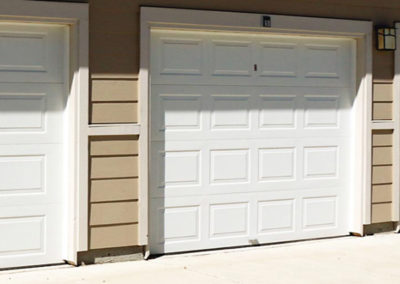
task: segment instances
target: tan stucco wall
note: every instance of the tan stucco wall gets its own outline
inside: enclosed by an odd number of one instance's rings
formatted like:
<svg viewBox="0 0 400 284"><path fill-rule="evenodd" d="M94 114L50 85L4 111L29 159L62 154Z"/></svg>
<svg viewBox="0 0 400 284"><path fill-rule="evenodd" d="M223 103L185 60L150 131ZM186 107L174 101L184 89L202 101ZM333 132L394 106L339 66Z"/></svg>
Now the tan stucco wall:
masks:
<svg viewBox="0 0 400 284"><path fill-rule="evenodd" d="M396 0L257 0L249 1L229 0L90 0L90 59L91 93L91 123L133 123L140 122L138 115L138 95L137 82L139 66L139 18L140 6L151 6L243 12L341 18L350 19L373 20L375 24L391 24L396 20L400 20L400 1ZM379 52L374 49L374 96L373 115L374 119L392 119L392 98L391 89L394 72L394 52ZM391 150L391 145L382 149L374 146L373 153L374 165L372 170L374 182L373 191L372 218L373 222L389 221L390 217L388 213L392 202L388 199L391 191L391 165L379 164L390 160ZM133 157L127 158L103 157L98 159L92 158L92 178L97 175L101 176L114 177L136 173L137 165ZM130 245L135 244L135 240L119 234L137 233L137 227L115 227L115 233L111 227L91 229L91 244L91 248ZM106 192L107 185L100 185L108 199L116 199L112 195L119 196L134 194L128 190L131 186L125 183L108 187L112 192ZM92 196L99 190L97 185L92 181ZM381 185L378 179L385 179L385 186ZM132 188L137 189L137 183ZM104 243L103 239L109 239Z"/></svg>

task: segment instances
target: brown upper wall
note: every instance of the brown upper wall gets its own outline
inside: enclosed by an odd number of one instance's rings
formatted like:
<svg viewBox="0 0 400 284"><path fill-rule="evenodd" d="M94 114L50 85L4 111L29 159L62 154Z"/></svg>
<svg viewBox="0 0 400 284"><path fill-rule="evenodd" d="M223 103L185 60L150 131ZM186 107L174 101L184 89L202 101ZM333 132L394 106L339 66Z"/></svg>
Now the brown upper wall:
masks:
<svg viewBox="0 0 400 284"><path fill-rule="evenodd" d="M102 78L133 79L137 78L139 66L139 16L140 6L153 6L179 8L261 13L340 18L348 19L373 20L375 24L391 24L396 20L400 20L400 1L396 0L281 0L253 0L250 5L248 1L237 0L118 0L90 0L90 67L92 78ZM393 52L374 52L374 76L375 80L391 81L393 77Z"/></svg>

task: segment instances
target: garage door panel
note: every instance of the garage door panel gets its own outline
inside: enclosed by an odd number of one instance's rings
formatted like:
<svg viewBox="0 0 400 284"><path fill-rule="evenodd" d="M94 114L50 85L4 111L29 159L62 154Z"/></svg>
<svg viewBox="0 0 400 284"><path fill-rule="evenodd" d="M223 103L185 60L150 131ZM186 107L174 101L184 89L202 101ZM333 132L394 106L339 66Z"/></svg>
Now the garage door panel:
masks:
<svg viewBox="0 0 400 284"><path fill-rule="evenodd" d="M2 241L0 245L0 267L8 267L30 265L34 262L36 265L52 263L62 263L59 250L62 246L63 238L53 238L58 235L61 229L59 226L52 226L57 223L62 217L61 212L58 210L59 204L48 204L45 208L41 205L34 205L32 204L23 206L14 206L8 207L4 206L0 206L0 229L2 232Z"/></svg>
<svg viewBox="0 0 400 284"><path fill-rule="evenodd" d="M65 103L62 97L63 91L63 86L56 84L20 84L0 83L0 144L59 143L63 142L63 134L61 125L63 124L61 113L65 107Z"/></svg>
<svg viewBox="0 0 400 284"><path fill-rule="evenodd" d="M214 149L210 151L210 181L211 185L221 183L225 184L230 183L250 183L250 162L249 149Z"/></svg>
<svg viewBox="0 0 400 284"><path fill-rule="evenodd" d="M337 228L338 224L338 201L336 196L332 196L328 197L323 197L303 198L303 230L316 230L324 228L328 228L333 229Z"/></svg>
<svg viewBox="0 0 400 284"><path fill-rule="evenodd" d="M281 129L295 129L297 126L297 122L298 118L296 112L297 106L296 108L297 95L273 95L261 94L260 97L259 123L258 127L262 130Z"/></svg>
<svg viewBox="0 0 400 284"><path fill-rule="evenodd" d="M44 235L44 227L45 223L44 216L29 216L27 217L0 218L0 229L2 232L2 241L0 245L0 255L18 254L37 253L44 253L44 241L42 236Z"/></svg>
<svg viewBox="0 0 400 284"><path fill-rule="evenodd" d="M165 175L161 184L168 188L180 186L194 185L192 186L200 185L200 174L201 170L200 159L200 150L186 150L184 151L167 151L161 155L164 161L164 171Z"/></svg>
<svg viewBox="0 0 400 284"><path fill-rule="evenodd" d="M168 37L164 37L160 39L160 54L159 52L160 60L160 73L164 75L203 75L203 55L202 40L194 38L192 39L188 39Z"/></svg>
<svg viewBox="0 0 400 284"><path fill-rule="evenodd" d="M168 133L184 133L189 131L195 135L203 129L204 125L204 119L201 111L204 109L204 90L199 89L177 88L165 88L152 87L152 93L151 110L156 115L151 120L152 129L151 127L152 140L163 140Z"/></svg>
<svg viewBox="0 0 400 284"><path fill-rule="evenodd" d="M0 50L0 71L1 75L0 82L42 82L63 83L64 79L64 51L65 41L64 34L65 28L61 26L29 25L20 25L5 23L0 23L0 44L2 48Z"/></svg>
<svg viewBox="0 0 400 284"><path fill-rule="evenodd" d="M339 98L336 96L329 96L331 97L323 96L306 96L305 99L304 128L309 128L316 127L331 128L335 128L339 127Z"/></svg>
<svg viewBox="0 0 400 284"><path fill-rule="evenodd" d="M158 31L152 35L152 51L159 52L159 39L165 36L197 41L196 47L191 46L203 59L202 71L195 75L160 74L157 54L152 58L151 113L151 161L152 177L150 181L151 203L150 250L158 253L244 245L342 235L347 233L347 195L350 188L352 126L351 120L353 100L351 58L353 43L349 40L279 36L267 36L197 32ZM193 60L187 60L187 70L194 66Z"/></svg>
<svg viewBox="0 0 400 284"><path fill-rule="evenodd" d="M151 192L151 196L178 195L183 193L192 194L199 194L202 188L204 172L202 168L204 156L204 151L199 143L193 143L190 147L182 148L182 143L165 145L161 142L157 143L154 143L151 152L152 157L151 161L154 163L152 175L155 177L150 180Z"/></svg>
<svg viewBox="0 0 400 284"><path fill-rule="evenodd" d="M257 193L226 195L210 195L206 198L202 197L178 197L166 199L154 199L152 203L152 212L158 212L156 221L158 228L156 233L155 226L151 224L151 238L157 237L157 240L152 240L152 252L158 253L202 249L281 241L346 234L346 226L337 222L342 218L340 210L345 211L344 207L339 205L338 199L335 194L338 188L327 189L312 193L308 190L302 190L291 192L272 192L268 193L262 192ZM299 210L304 211L304 215L296 214ZM321 214L315 214L315 210L322 210Z"/></svg>
<svg viewBox="0 0 400 284"><path fill-rule="evenodd" d="M262 200L258 201L257 206L258 213L257 217L258 221L257 228L257 233L261 235L273 234L280 233L293 233L295 230L295 209L296 203L295 199L280 199L278 200Z"/></svg>
<svg viewBox="0 0 400 284"><path fill-rule="evenodd" d="M306 39L301 37L263 36L256 36L235 34L179 31L159 31L152 32L152 53L154 57L152 67L152 84L168 84L172 81L178 84L252 85L287 86L301 86L350 87L348 79L351 75L349 70L351 63L348 51L352 44L350 40L337 40L318 38Z"/></svg>
<svg viewBox="0 0 400 284"><path fill-rule="evenodd" d="M210 72L214 76L251 76L253 71L252 56L252 45L251 41L247 41L217 40L211 40L211 56L209 57L212 63Z"/></svg>
<svg viewBox="0 0 400 284"><path fill-rule="evenodd" d="M260 43L260 52L259 63L261 75L259 76L272 77L284 77L295 78L299 75L298 64L298 55L299 45L288 40L284 41L283 37L280 41L264 41Z"/></svg>
<svg viewBox="0 0 400 284"><path fill-rule="evenodd" d="M158 214L164 217L164 225L162 228L161 223L159 230L164 230L164 238L158 240L160 241L164 241L164 239L166 243L186 241L200 240L200 206L196 205L196 206L169 207L168 208L160 209L159 210Z"/></svg>
<svg viewBox="0 0 400 284"><path fill-rule="evenodd" d="M248 236L250 232L250 220L249 203L245 202L235 203L230 202L228 203L210 204L209 208L210 212L210 230L209 228L210 235L210 239L223 238L230 238L240 236Z"/></svg>
<svg viewBox="0 0 400 284"><path fill-rule="evenodd" d="M210 111L211 118L210 116L211 121L210 130L233 130L237 129L246 130L250 130L250 123L251 119L250 114L250 95L244 94L234 94L230 95L228 94L222 95L212 94L210 103L211 107Z"/></svg>
<svg viewBox="0 0 400 284"><path fill-rule="evenodd" d="M2 172L3 177L0 181L0 192L12 194L35 193L43 193L44 189L44 177L45 157L41 155L37 156L0 156L0 172Z"/></svg>
<svg viewBox="0 0 400 284"><path fill-rule="evenodd" d="M43 123L44 117L45 102L42 94L32 94L32 96L26 96L17 94L19 95L0 95L0 112L1 110L0 119L1 119L0 128L4 131L19 131L24 130L39 131L43 131L44 125Z"/></svg>
<svg viewBox="0 0 400 284"><path fill-rule="evenodd" d="M152 94L153 98L152 109L155 115L152 121L152 140L177 140L234 139L245 136L251 138L268 138L330 136L334 137L346 135L352 124L340 122L346 120L350 111L351 105L345 95L349 92L346 88L341 91L329 89L288 89L284 91L273 88L256 88L244 87L238 88L230 86L223 87L215 86L163 86L152 87Z"/></svg>
<svg viewBox="0 0 400 284"><path fill-rule="evenodd" d="M259 156L258 158L259 162L258 167L258 181L269 181L296 180L296 149L293 147L286 148L280 147L275 147L273 148L264 148L258 149Z"/></svg>
<svg viewBox="0 0 400 284"><path fill-rule="evenodd" d="M151 204L151 209L157 217L152 219L152 224L150 227L150 232L154 246L158 253L163 253L168 251L163 248L167 246L185 246L188 248L195 243L200 243L200 241L203 237L202 225L203 219L203 210L202 201L200 197L185 198L185 201L178 197L167 200L160 198L155 198Z"/></svg>
<svg viewBox="0 0 400 284"><path fill-rule="evenodd" d="M152 173L157 179L151 179L152 196L167 196L213 194L261 191L268 191L318 188L322 185L327 188L340 185L345 186L349 171L347 167L343 167L339 156L345 156L347 152L343 151L341 145L345 145L346 141L339 141L333 142L331 138L310 138L301 144L293 140L287 140L283 139L266 141L261 140L250 141L246 140L228 141L209 141L204 143L167 142L165 146L162 142L154 143L152 148L153 158L157 170ZM326 161L321 167L321 161Z"/></svg>
<svg viewBox="0 0 400 284"><path fill-rule="evenodd" d="M7 206L11 205L20 206L26 204L45 204L58 202L62 203L62 196L58 193L62 188L60 184L63 180L62 171L62 166L59 165L60 159L59 154L61 146L52 144L46 145L26 145L0 146L0 206Z"/></svg>

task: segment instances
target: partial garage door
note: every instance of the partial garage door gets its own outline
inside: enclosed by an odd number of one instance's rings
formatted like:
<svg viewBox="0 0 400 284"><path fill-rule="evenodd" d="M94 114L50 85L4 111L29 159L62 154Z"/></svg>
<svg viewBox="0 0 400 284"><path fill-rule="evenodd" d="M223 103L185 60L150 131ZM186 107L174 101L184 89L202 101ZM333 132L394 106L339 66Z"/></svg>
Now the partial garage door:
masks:
<svg viewBox="0 0 400 284"><path fill-rule="evenodd" d="M151 85L150 236L152 253L163 253L343 235L347 234L348 208L351 173L352 115L354 66L352 57L354 46L353 40L312 37L231 34L212 32L168 31L156 30L151 33Z"/></svg>
<svg viewBox="0 0 400 284"><path fill-rule="evenodd" d="M0 268L62 262L62 254L63 245L62 238L65 234L63 224L64 179L63 174L63 143L64 139L63 114L66 99L64 95L66 87L64 83L66 52L65 48L66 40L65 28L61 26L54 26L27 24L14 24L0 23Z"/></svg>

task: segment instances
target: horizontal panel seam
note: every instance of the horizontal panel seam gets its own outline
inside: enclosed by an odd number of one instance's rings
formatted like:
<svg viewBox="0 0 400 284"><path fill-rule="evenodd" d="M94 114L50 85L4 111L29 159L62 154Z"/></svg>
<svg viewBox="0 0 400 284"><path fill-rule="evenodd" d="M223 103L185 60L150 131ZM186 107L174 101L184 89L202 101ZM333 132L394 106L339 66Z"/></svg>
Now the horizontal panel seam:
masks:
<svg viewBox="0 0 400 284"><path fill-rule="evenodd" d="M394 183L390 182L391 183L385 182L387 183L374 183L371 185L391 185Z"/></svg>
<svg viewBox="0 0 400 284"><path fill-rule="evenodd" d="M112 100L108 101L104 100L100 101L101 100L92 100L91 102L95 104L105 104L122 103L136 103L134 104L138 103L138 100Z"/></svg>
<svg viewBox="0 0 400 284"><path fill-rule="evenodd" d="M93 178L95 177L90 177L91 180L105 180L120 179L138 178L138 176L123 176L119 177L101 177L99 178L100 177Z"/></svg>
<svg viewBox="0 0 400 284"><path fill-rule="evenodd" d="M137 157L140 155L136 154L102 154L104 155L91 154L90 157L97 158L108 158L117 157L115 158L122 157Z"/></svg>
<svg viewBox="0 0 400 284"><path fill-rule="evenodd" d="M372 202L373 205L378 204L392 204L392 201L384 201L380 202Z"/></svg>
<svg viewBox="0 0 400 284"><path fill-rule="evenodd" d="M133 222L119 223L106 224L94 225L90 225L91 228L97 228L108 227L112 227L128 225L134 225L140 223L137 221Z"/></svg>
<svg viewBox="0 0 400 284"><path fill-rule="evenodd" d="M121 203L138 203L139 200L137 199L123 199L119 200L105 201L92 201L89 203L94 204L104 204Z"/></svg>
<svg viewBox="0 0 400 284"><path fill-rule="evenodd" d="M138 177L116 177L112 178L96 178L94 179L107 180L124 180L133 179L138 180Z"/></svg>

